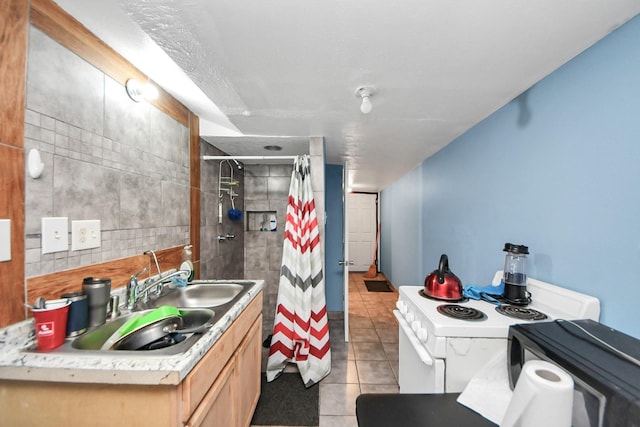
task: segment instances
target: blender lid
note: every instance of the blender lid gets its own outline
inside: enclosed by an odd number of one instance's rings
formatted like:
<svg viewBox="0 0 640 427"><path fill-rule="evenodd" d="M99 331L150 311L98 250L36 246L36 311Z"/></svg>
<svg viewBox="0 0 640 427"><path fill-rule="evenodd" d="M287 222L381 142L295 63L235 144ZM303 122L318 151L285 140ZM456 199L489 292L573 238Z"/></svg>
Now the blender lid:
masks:
<svg viewBox="0 0 640 427"><path fill-rule="evenodd" d="M518 245L510 243L505 243L505 245L503 251L508 252L519 254L529 254L529 251L527 246L523 245Z"/></svg>

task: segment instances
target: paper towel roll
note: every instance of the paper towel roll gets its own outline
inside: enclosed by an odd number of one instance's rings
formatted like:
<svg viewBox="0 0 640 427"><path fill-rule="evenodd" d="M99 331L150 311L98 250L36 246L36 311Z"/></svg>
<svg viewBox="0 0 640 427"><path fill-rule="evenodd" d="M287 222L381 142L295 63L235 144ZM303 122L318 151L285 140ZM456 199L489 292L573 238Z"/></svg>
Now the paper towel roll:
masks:
<svg viewBox="0 0 640 427"><path fill-rule="evenodd" d="M570 375L552 363L538 360L525 362L502 422L500 427L571 427L573 397L573 381Z"/></svg>

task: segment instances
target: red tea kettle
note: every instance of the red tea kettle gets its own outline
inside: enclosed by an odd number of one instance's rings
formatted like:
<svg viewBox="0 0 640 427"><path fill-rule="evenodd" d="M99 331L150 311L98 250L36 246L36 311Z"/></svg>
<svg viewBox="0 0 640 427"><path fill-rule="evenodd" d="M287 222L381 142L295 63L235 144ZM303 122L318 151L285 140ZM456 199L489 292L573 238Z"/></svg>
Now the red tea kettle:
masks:
<svg viewBox="0 0 640 427"><path fill-rule="evenodd" d="M446 254L442 254L440 258L438 269L433 271L425 278L424 289L425 295L431 298L449 301L459 301L463 299L463 287L460 279L451 272L448 265L448 258Z"/></svg>

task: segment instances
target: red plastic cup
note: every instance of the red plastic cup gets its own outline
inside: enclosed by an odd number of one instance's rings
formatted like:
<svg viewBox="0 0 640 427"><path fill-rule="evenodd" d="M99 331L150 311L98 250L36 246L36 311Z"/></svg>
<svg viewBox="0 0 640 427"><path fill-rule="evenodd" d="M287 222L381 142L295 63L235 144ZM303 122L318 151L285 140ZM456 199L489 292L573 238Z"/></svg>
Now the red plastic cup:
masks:
<svg viewBox="0 0 640 427"><path fill-rule="evenodd" d="M50 300L46 301L46 308L40 309L32 309L35 322L35 329L38 351L49 351L61 346L64 342L66 334L66 325L70 301L66 299L60 299L58 300Z"/></svg>

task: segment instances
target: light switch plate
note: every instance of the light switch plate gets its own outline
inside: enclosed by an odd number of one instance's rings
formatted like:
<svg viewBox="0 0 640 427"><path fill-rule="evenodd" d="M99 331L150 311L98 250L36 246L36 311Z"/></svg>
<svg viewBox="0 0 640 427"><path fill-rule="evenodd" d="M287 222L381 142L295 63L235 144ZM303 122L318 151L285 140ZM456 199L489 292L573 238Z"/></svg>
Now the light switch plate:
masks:
<svg viewBox="0 0 640 427"><path fill-rule="evenodd" d="M64 251L68 250L68 217L47 217L41 219L42 231L42 254Z"/></svg>
<svg viewBox="0 0 640 427"><path fill-rule="evenodd" d="M11 219L0 219L0 262L7 261L11 260Z"/></svg>
<svg viewBox="0 0 640 427"><path fill-rule="evenodd" d="M74 251L93 248L97 248L101 246L101 229L100 220L79 220L75 221L72 221L72 246L71 250Z"/></svg>

